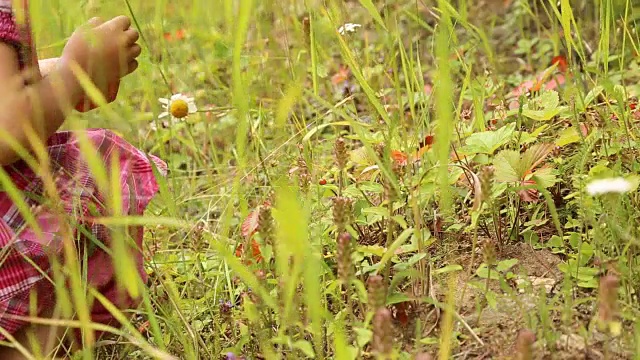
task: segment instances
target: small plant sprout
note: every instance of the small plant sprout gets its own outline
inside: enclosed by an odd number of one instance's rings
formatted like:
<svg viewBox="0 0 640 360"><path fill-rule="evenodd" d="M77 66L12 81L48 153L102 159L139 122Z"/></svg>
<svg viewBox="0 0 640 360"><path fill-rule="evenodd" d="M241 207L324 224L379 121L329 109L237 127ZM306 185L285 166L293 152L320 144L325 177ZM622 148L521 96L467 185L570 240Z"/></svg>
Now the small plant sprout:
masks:
<svg viewBox="0 0 640 360"><path fill-rule="evenodd" d="M338 28L338 32L342 35L346 35L348 33L352 33L356 31L356 29L362 26L360 24L350 23L345 23L345 24L341 26Z"/></svg>
<svg viewBox="0 0 640 360"><path fill-rule="evenodd" d="M586 190L589 195L594 196L605 194L614 193L624 193L628 192L632 190L633 186L631 182L621 177L612 178L600 179L592 181L587 185Z"/></svg>
<svg viewBox="0 0 640 360"><path fill-rule="evenodd" d="M195 103L194 98L188 97L182 94L178 93L173 95L169 98L159 98L158 101L162 104L165 111L160 114L158 118L162 118L170 116L177 119L181 119L185 118L189 115L197 112L197 107Z"/></svg>

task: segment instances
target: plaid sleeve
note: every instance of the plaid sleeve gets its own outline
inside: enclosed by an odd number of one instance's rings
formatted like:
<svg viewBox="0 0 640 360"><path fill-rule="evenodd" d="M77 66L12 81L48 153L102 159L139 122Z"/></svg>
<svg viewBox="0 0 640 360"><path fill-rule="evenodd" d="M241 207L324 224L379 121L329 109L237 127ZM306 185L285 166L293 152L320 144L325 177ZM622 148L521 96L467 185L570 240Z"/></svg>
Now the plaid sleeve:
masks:
<svg viewBox="0 0 640 360"><path fill-rule="evenodd" d="M0 0L0 41L8 42L13 44L17 44L20 38L19 33L13 14L11 0Z"/></svg>

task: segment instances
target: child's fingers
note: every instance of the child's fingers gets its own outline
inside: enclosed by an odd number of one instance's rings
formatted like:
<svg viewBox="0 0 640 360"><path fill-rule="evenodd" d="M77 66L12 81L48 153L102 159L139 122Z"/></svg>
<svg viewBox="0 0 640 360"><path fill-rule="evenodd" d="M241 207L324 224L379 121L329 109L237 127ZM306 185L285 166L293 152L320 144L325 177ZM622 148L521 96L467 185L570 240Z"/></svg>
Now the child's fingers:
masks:
<svg viewBox="0 0 640 360"><path fill-rule="evenodd" d="M102 18L98 17L92 17L88 22L88 24L92 27L96 27L101 25L105 22L104 21Z"/></svg>
<svg viewBox="0 0 640 360"><path fill-rule="evenodd" d="M127 75L132 73L133 72L137 69L139 65L138 61L134 59L135 60L130 61L128 65Z"/></svg>
<svg viewBox="0 0 640 360"><path fill-rule="evenodd" d="M131 20L129 17L125 16L118 16L108 21L108 22L104 24L108 26L113 30L119 30L123 31L128 30L131 26Z"/></svg>
<svg viewBox="0 0 640 360"><path fill-rule="evenodd" d="M138 57L141 53L142 50L140 46L141 45L135 44L128 49L129 57L130 59L134 59Z"/></svg>
<svg viewBox="0 0 640 360"><path fill-rule="evenodd" d="M134 44L138 41L140 36L139 32L136 29L130 28L129 29L125 31L125 33L126 45L130 46Z"/></svg>

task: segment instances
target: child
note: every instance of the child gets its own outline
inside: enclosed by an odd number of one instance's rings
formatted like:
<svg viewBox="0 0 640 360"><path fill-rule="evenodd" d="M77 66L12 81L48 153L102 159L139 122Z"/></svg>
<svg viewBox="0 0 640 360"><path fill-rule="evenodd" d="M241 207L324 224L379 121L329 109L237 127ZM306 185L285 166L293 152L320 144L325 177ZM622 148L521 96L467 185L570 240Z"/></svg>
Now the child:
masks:
<svg viewBox="0 0 640 360"><path fill-rule="evenodd" d="M108 254L110 243L109 230L102 225L92 223L90 219L96 208L106 217L105 203L112 202L97 186L82 151L75 133L57 131L73 108L86 109L86 96L75 74L81 68L110 101L114 101L120 78L136 70L141 49L137 42L139 35L127 17L119 17L103 22L95 18L71 35L59 59L42 62L47 65L40 70L31 39L25 0L0 0L0 84L0 101L6 101L0 113L0 165L19 190L24 191L22 198L30 207L42 231L41 235L31 228L9 193L0 191L0 340L20 343L30 351L27 333L34 334L41 351L51 351L53 347L43 348L48 341L51 328L43 325L33 325L20 318L32 316L52 317L56 299L52 283L54 258L64 264L63 245L65 223L60 213L72 214L86 231L70 228L80 264L79 268L86 268L88 285L94 288L122 310L129 309L139 304L139 300L130 299L116 282L111 258ZM97 154L107 167L111 165L114 154L118 154L123 215L140 215L158 189L153 172L154 163L163 175L166 171L165 163L154 157L146 155L110 131L95 128L84 133L97 150ZM49 172L55 179L55 192L59 195L58 212L52 210L48 197L51 192L42 174L32 168L14 150L11 139L26 149L37 159L31 130L36 132L38 140L47 145ZM142 267L142 230L133 227L130 232L138 249L131 249L139 274L145 282L146 275ZM117 322L98 301L93 301L91 321L117 326ZM10 347L0 347L0 359L23 358L19 351ZM38 314L30 312L35 298ZM87 244L101 242L104 247Z"/></svg>

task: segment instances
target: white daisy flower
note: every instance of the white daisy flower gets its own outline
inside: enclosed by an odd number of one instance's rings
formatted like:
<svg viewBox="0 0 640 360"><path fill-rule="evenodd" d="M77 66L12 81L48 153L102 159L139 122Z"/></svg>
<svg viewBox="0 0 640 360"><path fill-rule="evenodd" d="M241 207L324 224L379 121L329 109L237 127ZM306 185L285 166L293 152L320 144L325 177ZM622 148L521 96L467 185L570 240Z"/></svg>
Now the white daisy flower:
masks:
<svg viewBox="0 0 640 360"><path fill-rule="evenodd" d="M633 186L631 182L621 177L614 178L609 178L596 180L592 181L587 185L586 190L589 195L593 196L610 193L625 193L631 190Z"/></svg>
<svg viewBox="0 0 640 360"><path fill-rule="evenodd" d="M357 28L361 27L361 25L359 24L351 23L347 23L339 27L338 32L342 35L344 35L351 32L355 32Z"/></svg>
<svg viewBox="0 0 640 360"><path fill-rule="evenodd" d="M182 94L178 93L171 96L169 99L165 98L158 98L159 102L162 104L165 111L160 114L158 118L163 118L171 115L173 118L180 119L187 117L190 114L197 112L197 107L193 98L188 97Z"/></svg>

